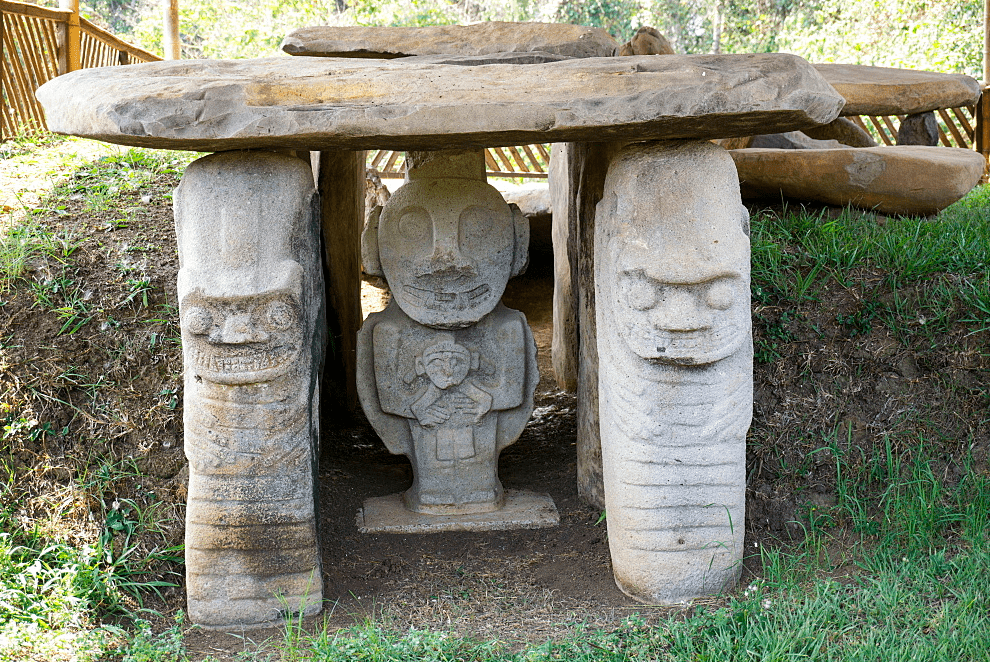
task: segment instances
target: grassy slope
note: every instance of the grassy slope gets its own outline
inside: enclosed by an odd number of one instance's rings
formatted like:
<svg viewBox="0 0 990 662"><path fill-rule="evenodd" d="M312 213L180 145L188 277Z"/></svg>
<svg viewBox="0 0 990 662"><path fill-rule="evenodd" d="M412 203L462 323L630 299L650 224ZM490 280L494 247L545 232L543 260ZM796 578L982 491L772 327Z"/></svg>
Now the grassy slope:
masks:
<svg viewBox="0 0 990 662"><path fill-rule="evenodd" d="M759 403L750 442L751 491L787 489L795 509L778 533L784 541L752 549L762 568L739 593L713 606L629 621L610 632L589 632L576 625L570 635L538 646L515 647L454 637L442 631L394 632L383 622L338 633L310 632L291 626L264 650L283 659L560 659L709 660L754 659L987 659L990 609L985 586L990 557L986 531L990 502L987 466L990 345L990 188L984 186L936 219L885 218L857 212L779 210L756 213L753 219L753 285L758 389L778 394ZM162 236L140 228L167 222L144 199L165 199L184 158L135 150L82 167L5 235L0 251L2 302L0 309L0 480L0 659L184 660L181 624L141 611L142 605L167 612L169 601L156 599L180 570L163 509L181 500L181 474L169 474L170 448L127 457L116 446L147 425L174 430L178 379L163 366L176 365L174 297L155 269L173 250ZM48 343L76 360L48 376ZM842 394L856 390L857 379L879 393L872 401ZM45 330L46 347L26 347L23 339ZM48 329L27 329L16 320L31 319Z"/></svg>

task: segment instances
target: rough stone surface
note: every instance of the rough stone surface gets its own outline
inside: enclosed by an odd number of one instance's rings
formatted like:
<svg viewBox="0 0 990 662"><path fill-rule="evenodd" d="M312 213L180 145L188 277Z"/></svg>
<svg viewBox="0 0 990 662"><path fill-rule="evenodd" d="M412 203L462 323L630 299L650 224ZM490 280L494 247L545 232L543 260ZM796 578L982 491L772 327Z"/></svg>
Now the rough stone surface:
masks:
<svg viewBox="0 0 990 662"><path fill-rule="evenodd" d="M480 531L543 528L557 526L559 522L559 515L552 499L549 495L516 490L504 490L504 506L496 512L478 513L457 516L429 515L414 512L407 509L400 494L370 498L365 501L357 516L357 526L361 533L430 533L448 531Z"/></svg>
<svg viewBox="0 0 990 662"><path fill-rule="evenodd" d="M597 508L604 508L604 489L602 475L598 412L598 366L595 309L594 261L595 207L601 199L608 162L618 145L599 143L574 143L555 146L552 154L551 185L555 205L564 207L553 219L555 279L552 358L558 385L563 389L573 388L577 393L577 488L581 498Z"/></svg>
<svg viewBox="0 0 990 662"><path fill-rule="evenodd" d="M484 157L481 151L459 152L422 152L407 154L407 182L392 195L377 219L371 218L364 233L363 265L368 274L386 277L395 300L405 313L421 324L437 328L456 329L474 324L491 311L500 300L508 279L524 271L528 258L528 222L525 216L508 206L499 192L485 181Z"/></svg>
<svg viewBox="0 0 990 662"><path fill-rule="evenodd" d="M745 490L745 438L751 420L753 399L748 218L741 203L732 161L721 147L706 143L648 144L626 148L612 161L596 218L596 271L601 433L609 546L617 585L632 598L653 603L680 602L726 590L738 580L743 555Z"/></svg>
<svg viewBox="0 0 990 662"><path fill-rule="evenodd" d="M758 54L570 59L539 64L494 64L471 66L471 57L418 57L383 60L327 58L275 58L252 60L187 60L81 70L51 80L37 91L53 131L135 146L213 151L242 148L347 149L447 149L580 140L639 140L653 138L712 138L801 129L834 120L844 101L806 61L787 54Z"/></svg>
<svg viewBox="0 0 990 662"><path fill-rule="evenodd" d="M823 140L835 140L845 145L853 147L876 147L877 143L868 133L850 119L844 117L840 117L830 123L809 129L804 129L803 133L814 139Z"/></svg>
<svg viewBox="0 0 990 662"><path fill-rule="evenodd" d="M845 116L858 115L891 115L914 114L946 108L975 104L980 95L980 85L974 78L965 75L846 64L815 64L815 68L835 89L847 101L841 114Z"/></svg>
<svg viewBox="0 0 990 662"><path fill-rule="evenodd" d="M578 315L578 288L577 255L579 241L576 231L578 226L571 218L576 212L574 201L578 188L572 178L574 170L570 165L572 147L566 143L556 143L551 148L548 178L551 206L555 211L552 217L551 233L554 252L554 287L552 316L551 363L558 388L567 392L576 392L578 377L578 358L579 346L577 321Z"/></svg>
<svg viewBox="0 0 990 662"><path fill-rule="evenodd" d="M501 295L510 276L521 272L526 263L528 231L525 217L511 209L486 181L482 151L407 154L407 182L392 195L377 221L370 219L363 237L363 261L368 272L385 276L394 297L385 311L368 316L358 338L358 391L366 416L391 452L409 456L414 471L413 486L402 495L407 510L441 516L470 515L503 509L505 496L496 472L499 453L518 438L531 414L538 375L535 343L524 315L500 304Z"/></svg>
<svg viewBox="0 0 990 662"><path fill-rule="evenodd" d="M332 27L328 26L304 28L293 31L282 42L282 50L289 54L325 57L348 57L393 58L428 55L480 55L484 54L542 52L574 58L614 56L619 45L607 32L599 28L557 23L515 22L482 22L466 26L455 25L419 27Z"/></svg>
<svg viewBox="0 0 990 662"><path fill-rule="evenodd" d="M938 146L939 138L938 127L934 112L927 112L907 116L902 121L899 127L896 139L897 145L909 145Z"/></svg>
<svg viewBox="0 0 990 662"><path fill-rule="evenodd" d="M812 138L799 131L783 133L754 136L747 146L753 148L798 149L832 149L844 147L837 140L820 140Z"/></svg>
<svg viewBox="0 0 990 662"><path fill-rule="evenodd" d="M911 146L790 151L786 150L756 149L735 150L730 152L737 168L744 197L787 197L841 206L849 204L864 209L872 209L888 214L934 214L959 199L973 188L983 175L986 163L982 155L974 151L956 148Z"/></svg>
<svg viewBox="0 0 990 662"><path fill-rule="evenodd" d="M522 214L532 222L550 220L552 213L552 206L550 190L547 184L533 184L503 192L503 197L507 203L516 205Z"/></svg>
<svg viewBox="0 0 990 662"><path fill-rule="evenodd" d="M326 292L328 305L327 316L328 328L334 339L330 344L333 350L324 368L324 384L331 387L331 400L353 410L357 408L356 378L356 336L362 322L361 291L360 238L365 218L365 152L326 151L319 153L318 176L326 269L328 277Z"/></svg>
<svg viewBox="0 0 990 662"><path fill-rule="evenodd" d="M180 265L178 288L184 363L184 434L190 473L185 538L188 610L192 622L214 628L267 626L279 621L287 610L311 614L321 610L322 582L315 516L314 474L318 440L319 374L324 341L323 290L316 197L311 166L296 157L264 152L232 152L204 157L188 166L174 199Z"/></svg>
<svg viewBox="0 0 990 662"><path fill-rule="evenodd" d="M653 27L645 26L638 29L636 33L629 42L621 46L618 53L621 56L644 55L673 55L677 53L663 34Z"/></svg>

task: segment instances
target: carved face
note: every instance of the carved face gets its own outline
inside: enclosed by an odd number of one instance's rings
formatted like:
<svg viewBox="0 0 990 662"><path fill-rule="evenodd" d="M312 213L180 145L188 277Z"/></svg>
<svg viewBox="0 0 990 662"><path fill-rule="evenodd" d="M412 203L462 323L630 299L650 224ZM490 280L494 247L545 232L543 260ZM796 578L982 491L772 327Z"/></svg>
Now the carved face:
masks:
<svg viewBox="0 0 990 662"><path fill-rule="evenodd" d="M471 366L471 355L467 349L459 345L448 346L431 348L425 352L422 360L423 364L423 370L432 383L442 390L461 383L466 377Z"/></svg>
<svg viewBox="0 0 990 662"><path fill-rule="evenodd" d="M747 337L746 324L749 313L748 283L738 274L727 273L695 282L665 282L660 274L652 273L642 265L624 265L618 276L618 317L619 332L632 350L642 358L683 365L712 363L733 353Z"/></svg>
<svg viewBox="0 0 990 662"><path fill-rule="evenodd" d="M397 190L383 209L378 231L378 245L382 269L399 306L410 317L425 325L446 328L460 328L476 322L493 309L500 299L512 273L515 242L513 213L496 190L487 183L462 179L428 179L410 182Z"/></svg>
<svg viewBox="0 0 990 662"><path fill-rule="evenodd" d="M665 149L648 146L630 147L610 165L604 196L597 209L599 236L596 240L596 277L608 310L605 318L632 352L646 360L683 366L710 364L736 353L750 338L749 240L745 232L748 216L738 199L738 183L731 157L710 143L671 144Z"/></svg>

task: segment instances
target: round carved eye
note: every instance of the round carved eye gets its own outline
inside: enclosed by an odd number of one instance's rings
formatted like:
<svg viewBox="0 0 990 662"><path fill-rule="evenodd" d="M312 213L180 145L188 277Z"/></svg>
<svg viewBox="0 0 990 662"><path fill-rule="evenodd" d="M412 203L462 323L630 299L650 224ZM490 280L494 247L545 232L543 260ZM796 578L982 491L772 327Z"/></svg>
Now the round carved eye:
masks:
<svg viewBox="0 0 990 662"><path fill-rule="evenodd" d="M629 306L637 310L644 311L652 308L658 303L658 293L656 288L651 282L637 278L631 279L626 288L626 298Z"/></svg>
<svg viewBox="0 0 990 662"><path fill-rule="evenodd" d="M413 207L402 212L398 222L398 228L401 235L406 239L413 242L420 243L430 238L432 234L432 222L430 216L424 209L417 207Z"/></svg>
<svg viewBox="0 0 990 662"><path fill-rule="evenodd" d="M189 309L186 313L184 321L185 328L191 333L198 335L207 334L213 326L213 318L209 310L203 307L196 306Z"/></svg>
<svg viewBox="0 0 990 662"><path fill-rule="evenodd" d="M729 281L723 280L719 280L709 286L705 298L706 303L712 308L719 310L726 310L733 305L734 293L734 289Z"/></svg>
<svg viewBox="0 0 990 662"><path fill-rule="evenodd" d="M266 318L270 327L279 330L284 330L295 324L296 318L294 309L288 304L282 301L274 301L269 303L266 309Z"/></svg>

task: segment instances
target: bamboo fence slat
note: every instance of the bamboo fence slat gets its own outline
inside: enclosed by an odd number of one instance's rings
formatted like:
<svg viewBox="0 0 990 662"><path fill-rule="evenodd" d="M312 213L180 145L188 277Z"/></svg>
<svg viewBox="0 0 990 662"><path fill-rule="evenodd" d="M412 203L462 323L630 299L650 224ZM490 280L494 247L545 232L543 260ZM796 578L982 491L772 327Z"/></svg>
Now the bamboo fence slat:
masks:
<svg viewBox="0 0 990 662"><path fill-rule="evenodd" d="M546 172L546 171L542 164L537 158L533 151L532 147L529 145L523 145L523 149L527 155L534 167L536 171L542 173Z"/></svg>
<svg viewBox="0 0 990 662"><path fill-rule="evenodd" d="M521 169L525 173L531 172L525 160L517 149L513 146L509 146L507 149L509 150L512 156L515 161L516 166Z"/></svg>
<svg viewBox="0 0 990 662"><path fill-rule="evenodd" d="M22 66L12 66L8 67L13 74L5 88L7 94L9 107L14 111L16 119L14 125L26 125L38 117L32 112L31 102L33 98L33 90L26 79L25 73ZM17 45L20 38L19 17L15 17L5 24L4 37L4 52L12 57L19 55L21 50ZM19 64L18 59L13 62Z"/></svg>
<svg viewBox="0 0 990 662"><path fill-rule="evenodd" d="M957 144L961 147L967 147L969 146L967 142L951 117L945 109L939 109L938 113L951 133Z"/></svg>
<svg viewBox="0 0 990 662"><path fill-rule="evenodd" d="M489 171L495 171L499 170L499 167L490 151L486 149L485 154L486 166Z"/></svg>
<svg viewBox="0 0 990 662"><path fill-rule="evenodd" d="M890 116L881 116L881 118L889 130L894 144L896 144L897 129L891 120Z"/></svg>
<svg viewBox="0 0 990 662"><path fill-rule="evenodd" d="M53 9L47 8L32 4L7 0L0 0L0 9L4 14L13 15L23 15L58 22L65 22L72 13L70 10Z"/></svg>
<svg viewBox="0 0 990 662"><path fill-rule="evenodd" d="M974 129L965 114L961 108L951 108L952 111L962 128L971 145L974 137Z"/></svg>
<svg viewBox="0 0 990 662"><path fill-rule="evenodd" d="M399 152L392 152L389 157L383 170L385 172L390 172L393 166L396 162L400 154Z"/></svg>

